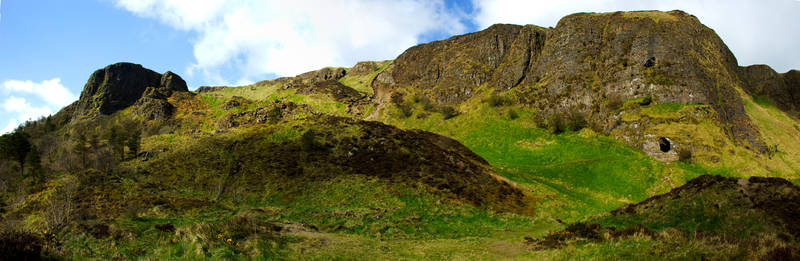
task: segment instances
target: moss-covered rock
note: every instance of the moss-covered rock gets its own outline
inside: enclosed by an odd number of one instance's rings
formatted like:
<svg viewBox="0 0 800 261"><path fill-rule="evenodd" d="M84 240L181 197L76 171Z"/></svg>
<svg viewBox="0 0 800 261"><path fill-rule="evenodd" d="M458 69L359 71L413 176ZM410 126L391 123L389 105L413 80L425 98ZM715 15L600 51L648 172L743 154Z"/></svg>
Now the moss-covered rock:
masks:
<svg viewBox="0 0 800 261"><path fill-rule="evenodd" d="M98 115L108 115L136 104L143 105L148 108L143 109L148 116L144 118L168 116L169 106L165 104L167 99L175 92L188 92L188 88L184 80L178 75L168 71L162 75L138 64L128 63L116 63L96 71L91 75L82 92L79 100L72 105L68 113L73 117L92 117ZM146 97L144 101L139 101L142 97ZM155 102L153 99L161 100Z"/></svg>
<svg viewBox="0 0 800 261"><path fill-rule="evenodd" d="M746 114L738 90L743 84L738 78L739 68L736 59L719 37L692 15L679 11L664 12L644 11L643 12L579 13L562 18L555 28L542 28L534 26L494 25L482 31L411 47L398 57L391 66L378 75L372 83L377 103L386 103L393 92L413 93L428 96L438 103L458 104L472 97L481 86L508 91L516 102L539 109L544 115L563 111L579 111L587 114L592 124L609 133L615 128L618 110L608 107L609 96L621 100L650 97L652 103L707 104L712 106L714 113L711 117L732 141L758 151L763 150L764 144L758 131ZM630 144L637 147L642 144Z"/></svg>

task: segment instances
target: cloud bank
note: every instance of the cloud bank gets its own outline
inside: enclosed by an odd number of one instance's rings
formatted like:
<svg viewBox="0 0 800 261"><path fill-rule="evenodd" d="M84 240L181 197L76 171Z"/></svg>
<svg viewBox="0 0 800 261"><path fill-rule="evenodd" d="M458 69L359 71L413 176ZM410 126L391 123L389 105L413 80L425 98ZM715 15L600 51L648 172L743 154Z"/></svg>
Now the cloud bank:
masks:
<svg viewBox="0 0 800 261"><path fill-rule="evenodd" d="M330 1L270 1L252 0L234 1L216 0L202 1L180 0L117 0L117 5L139 16L156 19L176 29L196 32L197 38L193 40L195 62L187 68L188 77L193 77L197 72L209 84L227 84L231 77L226 71L238 76L237 83L241 84L263 79L269 75L290 76L327 66L352 66L356 61L378 59L392 59L407 48L418 43L422 35L439 32L449 34L463 34L467 28L460 22L461 16L452 10L448 10L443 1L415 0L382 1L360 0Z"/></svg>
<svg viewBox="0 0 800 261"><path fill-rule="evenodd" d="M0 131L0 133L7 133L12 131L23 122L30 120L34 120L44 116L50 115L76 100L77 96L71 92L61 84L60 78L55 78L40 82L11 80L3 82L2 91L7 98L2 101L2 107L0 107L3 116L8 116L8 121L5 126Z"/></svg>
<svg viewBox="0 0 800 261"><path fill-rule="evenodd" d="M800 1L786 0L757 1L743 0L708 0L704 1L690 0L662 1L614 0L516 1L512 0L472 0L476 11L473 19L480 28L485 28L494 23L532 24L546 27L555 26L561 17L578 12L599 12L645 10L658 10L667 11L679 9L697 16L700 21L717 32L738 59L740 65L761 64L768 64L779 72L784 72L790 69L800 69L800 52L797 52L797 44L800 40L800 20L796 19L800 11Z"/></svg>

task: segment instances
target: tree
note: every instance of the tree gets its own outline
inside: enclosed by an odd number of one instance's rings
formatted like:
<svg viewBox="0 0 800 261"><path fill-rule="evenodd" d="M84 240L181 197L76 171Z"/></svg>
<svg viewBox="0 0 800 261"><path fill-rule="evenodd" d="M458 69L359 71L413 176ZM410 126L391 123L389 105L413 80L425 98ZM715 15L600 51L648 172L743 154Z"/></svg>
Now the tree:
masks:
<svg viewBox="0 0 800 261"><path fill-rule="evenodd" d="M124 134L119 130L120 126L114 125L109 130L107 134L107 139L112 151L112 154L115 154L115 156L119 157L120 161L124 160L124 151L126 138Z"/></svg>
<svg viewBox="0 0 800 261"><path fill-rule="evenodd" d="M136 157L138 153L138 151L140 147L141 135L140 131L136 130L134 130L128 138L127 142L127 146L132 156L132 157Z"/></svg>
<svg viewBox="0 0 800 261"><path fill-rule="evenodd" d="M87 145L87 140L86 136L82 133L79 133L74 143L73 147L73 151L76 153L80 154L82 162L82 168L86 168L86 158L87 154L89 151L89 149Z"/></svg>
<svg viewBox="0 0 800 261"><path fill-rule="evenodd" d="M41 163L41 158L38 150L35 145L31 145L30 149L26 156L25 161L28 166L28 171L29 175L33 178L36 183L40 182L43 174Z"/></svg>
<svg viewBox="0 0 800 261"><path fill-rule="evenodd" d="M24 171L25 159L31 148L31 144L28 136L26 133L19 131L18 131L0 136L0 155L3 159L7 159L17 161L20 165L20 176L24 175Z"/></svg>

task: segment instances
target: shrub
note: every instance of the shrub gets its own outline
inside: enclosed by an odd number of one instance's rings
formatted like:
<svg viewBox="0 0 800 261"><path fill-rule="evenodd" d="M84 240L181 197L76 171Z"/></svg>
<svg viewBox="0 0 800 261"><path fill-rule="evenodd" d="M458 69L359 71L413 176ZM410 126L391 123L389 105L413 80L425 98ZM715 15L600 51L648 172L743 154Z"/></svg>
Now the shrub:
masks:
<svg viewBox="0 0 800 261"><path fill-rule="evenodd" d="M499 95L493 94L485 101L487 102L489 106L493 107L497 107L502 106L508 104L508 100L504 97Z"/></svg>
<svg viewBox="0 0 800 261"><path fill-rule="evenodd" d="M402 118L406 118L411 116L413 113L413 105L409 103L399 103L401 104L396 104L400 112Z"/></svg>
<svg viewBox="0 0 800 261"><path fill-rule="evenodd" d="M436 110L436 107L434 103L428 98L423 96L424 97L419 98L419 102L422 106L423 110L427 111L432 112Z"/></svg>
<svg viewBox="0 0 800 261"><path fill-rule="evenodd" d="M652 102L652 98L650 96L646 96L637 101L639 105L643 105L644 106L648 105Z"/></svg>
<svg viewBox="0 0 800 261"><path fill-rule="evenodd" d="M690 162L692 159L692 154L691 150L684 148L680 150L678 154L679 158L679 161L684 162Z"/></svg>
<svg viewBox="0 0 800 261"><path fill-rule="evenodd" d="M75 209L75 203L74 199L77 193L79 185L77 178L73 176L65 176L61 181L59 186L56 189L54 194L50 197L49 204L45 211L45 219L48 230L54 231L59 229L67 223L69 222Z"/></svg>
<svg viewBox="0 0 800 261"><path fill-rule="evenodd" d="M0 253L3 253L3 259L12 260L40 260L42 248L41 241L42 239L32 233L27 232L9 231L0 232Z"/></svg>
<svg viewBox="0 0 800 261"><path fill-rule="evenodd" d="M281 119L282 115L281 109L280 106L276 105L275 105L268 111L267 115L269 123L274 124L278 122Z"/></svg>
<svg viewBox="0 0 800 261"><path fill-rule="evenodd" d="M442 113L445 120L452 118L458 115L459 113L453 107L449 106L443 106L440 108L440 112Z"/></svg>
<svg viewBox="0 0 800 261"><path fill-rule="evenodd" d="M403 103L404 101L404 95L403 93L395 92L391 94L390 98L391 102L398 105Z"/></svg>
<svg viewBox="0 0 800 261"><path fill-rule="evenodd" d="M566 129L573 131L578 131L588 126L588 125L585 114L581 112L572 112L567 116Z"/></svg>
<svg viewBox="0 0 800 261"><path fill-rule="evenodd" d="M314 130L310 129L303 133L303 134L300 139L301 143L301 148L305 151L312 151L316 150L318 146L317 146L315 138L316 138L316 134Z"/></svg>
<svg viewBox="0 0 800 261"><path fill-rule="evenodd" d="M540 113L533 117L534 124L539 128L544 129L548 128L547 127L547 122L544 116Z"/></svg>
<svg viewBox="0 0 800 261"><path fill-rule="evenodd" d="M765 154L767 155L769 159L772 159L779 151L777 143L772 145L768 145L765 150Z"/></svg>
<svg viewBox="0 0 800 261"><path fill-rule="evenodd" d="M507 111L507 115L510 120L514 120L518 118L520 118L519 117L518 113L514 110L512 109L510 109Z"/></svg>
<svg viewBox="0 0 800 261"><path fill-rule="evenodd" d="M553 113L547 116L547 127L548 131L552 134L556 134L561 133L565 130L565 123L563 118L564 118L563 114L559 113Z"/></svg>

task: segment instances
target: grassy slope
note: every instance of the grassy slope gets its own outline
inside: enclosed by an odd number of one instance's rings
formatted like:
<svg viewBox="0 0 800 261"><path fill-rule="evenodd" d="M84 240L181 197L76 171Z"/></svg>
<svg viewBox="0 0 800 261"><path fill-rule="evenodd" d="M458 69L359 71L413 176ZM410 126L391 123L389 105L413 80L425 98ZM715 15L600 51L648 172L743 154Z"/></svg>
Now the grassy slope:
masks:
<svg viewBox="0 0 800 261"><path fill-rule="evenodd" d="M446 121L438 113L420 120L415 116L423 112L421 107L417 106L415 114L407 118L399 118L395 108L387 108L380 120L404 128L413 128L426 130L455 138L486 159L502 174L514 182L531 190L541 198L538 217L552 217L568 221L577 221L589 216L609 211L627 203L637 202L655 194L662 193L700 174L706 170L681 163L661 164L638 150L587 129L581 131L554 135L535 127L532 120L534 112L516 107L492 107L475 98L460 108L462 114ZM515 119L509 118L508 110L513 110L520 116Z"/></svg>
<svg viewBox="0 0 800 261"><path fill-rule="evenodd" d="M589 130L553 135L535 127L532 121L533 111L512 106L492 107L481 101L485 92L457 108L462 114L446 121L439 113L426 112L416 103L412 117L401 118L395 106L383 107L378 116L378 120L403 128L423 129L455 138L491 163L500 174L539 197L537 211L533 217L496 213L446 201L427 191L360 176L299 184L288 192L266 187L259 193L231 193L215 201L211 191L184 188L159 193L168 198L203 201L210 205L199 208L186 207L169 210L158 207L143 210L136 216L123 216L109 220L115 238L97 239L88 234L62 235L61 242L71 250L66 255L79 259L87 255L103 258L127 256L152 257L164 259L193 259L279 255L291 259L319 259L342 258L369 259L499 259L503 258L568 259L583 257L648 259L659 253L676 258L688 258L721 254L699 240L683 240L669 246L662 246L651 238L640 236L622 240L571 246L555 250L532 251L522 241L525 236L537 237L562 228L554 219L570 222L582 220L669 190L696 176L709 172L730 176L744 176L731 170L742 169L735 164L754 165L744 160L748 155L740 152L716 165L703 161L699 164L672 163L663 164L624 144ZM179 107L178 116L185 121L184 132L196 127L189 122L200 122L203 130L212 132L217 118L227 113L269 104L273 99L282 99L310 105L315 110L336 115L347 115L345 105L321 95L297 95L291 90L280 90L278 86L243 86L200 94L196 100ZM798 132L792 120L766 103L757 103L745 96L745 107L770 144L780 144L780 152L772 159L762 159L778 170L772 175L794 178L798 164ZM275 235L243 237L217 227L243 216L274 224L297 223L316 226L319 230L300 229ZM177 148L195 142L190 136L163 134L144 138L143 151L164 147ZM677 105L661 105L643 108L640 112L651 117L678 113L684 107ZM273 129L274 142L297 139L300 133L288 125ZM242 96L255 102L246 108L222 109L222 104L232 96ZM364 92L369 92L368 83L375 73L361 78L345 78L340 81ZM154 176L120 176L120 184L147 184L160 181ZM124 195L105 195L111 198L136 197L136 188L109 189ZM25 226L30 230L41 230L40 213L29 217ZM167 233L155 230L153 224L175 224L179 232ZM51 189L28 195L33 205L52 193ZM214 236L235 237L231 244ZM692 249L683 255L672 250L677 248ZM514 110L519 117L511 118L510 110ZM340 216L324 215L320 213L336 213ZM418 118L423 113L430 116Z"/></svg>

